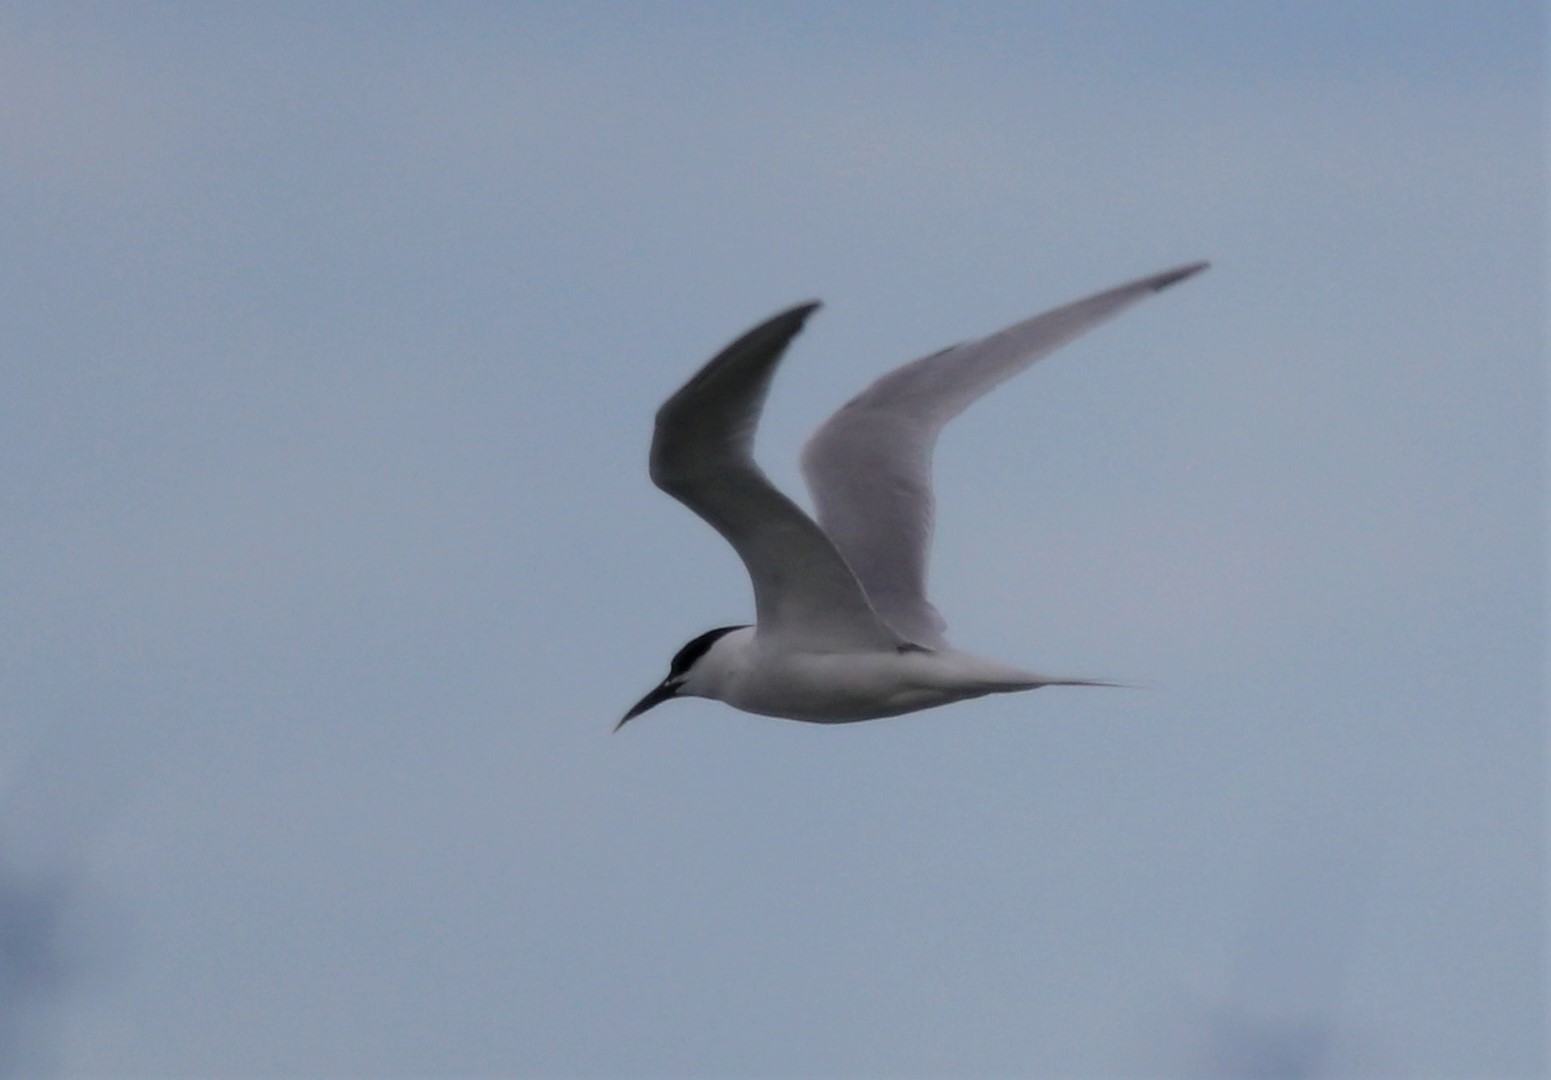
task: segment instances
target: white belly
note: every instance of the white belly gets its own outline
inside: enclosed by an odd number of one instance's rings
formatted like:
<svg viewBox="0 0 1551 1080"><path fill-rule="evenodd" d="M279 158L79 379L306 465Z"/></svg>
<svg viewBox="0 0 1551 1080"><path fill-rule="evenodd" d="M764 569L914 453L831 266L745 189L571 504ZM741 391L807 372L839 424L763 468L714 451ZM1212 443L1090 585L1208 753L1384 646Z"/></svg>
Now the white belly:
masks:
<svg viewBox="0 0 1551 1080"><path fill-rule="evenodd" d="M1038 676L953 650L834 654L824 653L775 653L755 647L746 668L732 675L718 696L732 706L754 713L810 722L841 723L893 716L993 693L1031 689L1042 684Z"/></svg>

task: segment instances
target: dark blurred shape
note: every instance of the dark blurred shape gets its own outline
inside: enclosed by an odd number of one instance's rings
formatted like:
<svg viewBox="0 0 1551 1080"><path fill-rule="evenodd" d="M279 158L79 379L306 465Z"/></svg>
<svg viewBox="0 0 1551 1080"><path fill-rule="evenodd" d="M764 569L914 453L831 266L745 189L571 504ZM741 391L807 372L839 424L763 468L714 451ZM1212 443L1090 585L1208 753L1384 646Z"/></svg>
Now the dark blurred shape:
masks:
<svg viewBox="0 0 1551 1080"><path fill-rule="evenodd" d="M121 930L85 873L90 847L109 811L136 774L141 733L125 727L119 737L83 737L83 717L97 717L99 708L83 708L78 716L65 716L13 728L14 743L25 743L25 753L4 745L9 771L0 782L0 1078L58 1076L58 1024L73 995L107 972Z"/></svg>
<svg viewBox="0 0 1551 1080"><path fill-rule="evenodd" d="M1298 1019L1257 1016L1247 1012L1228 1010L1213 1024L1204 1075L1221 1078L1259 1078L1263 1080L1303 1080L1332 1075L1326 1069L1331 1060L1334 1035L1331 1016L1312 1016Z"/></svg>
<svg viewBox="0 0 1551 1080"><path fill-rule="evenodd" d="M52 1021L58 1001L78 966L68 958L64 942L65 919L71 900L71 888L62 876L33 877L20 872L0 851L0 1077L38 1076L49 1072L48 1063Z"/></svg>
<svg viewBox="0 0 1551 1080"><path fill-rule="evenodd" d="M1232 948L1233 967L1225 1001L1204 1011L1195 1045L1179 1075L1214 1080L1304 1080L1389 1074L1380 1065L1384 1058L1346 994L1350 971L1361 948L1381 845L1371 820L1331 807L1320 813L1272 826L1273 837L1247 891L1247 905Z"/></svg>

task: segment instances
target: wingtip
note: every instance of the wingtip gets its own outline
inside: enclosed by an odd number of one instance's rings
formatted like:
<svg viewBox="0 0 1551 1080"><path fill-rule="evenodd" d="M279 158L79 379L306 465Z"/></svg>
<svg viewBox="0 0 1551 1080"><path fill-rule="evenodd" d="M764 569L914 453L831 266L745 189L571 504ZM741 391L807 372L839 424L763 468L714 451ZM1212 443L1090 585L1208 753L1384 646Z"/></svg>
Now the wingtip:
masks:
<svg viewBox="0 0 1551 1080"><path fill-rule="evenodd" d="M804 328L809 317L823 305L820 300L809 300L778 312L750 332L757 333L761 331L775 331L788 338L794 336Z"/></svg>
<svg viewBox="0 0 1551 1080"><path fill-rule="evenodd" d="M1161 273L1152 279L1152 287L1155 292L1160 291L1189 278L1208 269L1211 265L1209 261L1203 260Z"/></svg>

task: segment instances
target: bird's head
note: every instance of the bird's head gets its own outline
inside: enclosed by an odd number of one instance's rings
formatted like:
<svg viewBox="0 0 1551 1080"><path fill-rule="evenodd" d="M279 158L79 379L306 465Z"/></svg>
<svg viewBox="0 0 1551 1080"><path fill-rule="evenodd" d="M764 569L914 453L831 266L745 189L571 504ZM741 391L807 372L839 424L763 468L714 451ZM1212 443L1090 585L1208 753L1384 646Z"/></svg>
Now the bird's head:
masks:
<svg viewBox="0 0 1551 1080"><path fill-rule="evenodd" d="M705 632L686 643L672 658L668 675L662 682L632 707L616 725L615 732L629 721L667 700L681 695L698 696L697 675L704 674L696 668L705 658L717 641L733 631L746 628L743 626L725 626Z"/></svg>

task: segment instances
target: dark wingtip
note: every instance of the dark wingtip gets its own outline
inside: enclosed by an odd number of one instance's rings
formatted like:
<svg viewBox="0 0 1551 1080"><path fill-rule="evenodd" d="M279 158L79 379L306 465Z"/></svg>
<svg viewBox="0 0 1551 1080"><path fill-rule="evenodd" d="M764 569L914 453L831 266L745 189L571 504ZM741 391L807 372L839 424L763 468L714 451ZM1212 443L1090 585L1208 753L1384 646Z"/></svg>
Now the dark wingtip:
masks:
<svg viewBox="0 0 1551 1080"><path fill-rule="evenodd" d="M1210 262L1202 260L1161 274L1152 279L1152 287L1155 292L1160 291L1210 268Z"/></svg>
<svg viewBox="0 0 1551 1080"><path fill-rule="evenodd" d="M800 326L818 309L822 306L822 302L818 300L810 300L795 306L784 313L786 317L794 318Z"/></svg>

